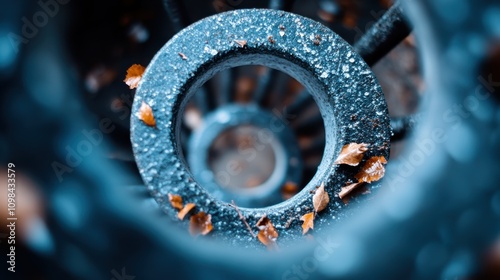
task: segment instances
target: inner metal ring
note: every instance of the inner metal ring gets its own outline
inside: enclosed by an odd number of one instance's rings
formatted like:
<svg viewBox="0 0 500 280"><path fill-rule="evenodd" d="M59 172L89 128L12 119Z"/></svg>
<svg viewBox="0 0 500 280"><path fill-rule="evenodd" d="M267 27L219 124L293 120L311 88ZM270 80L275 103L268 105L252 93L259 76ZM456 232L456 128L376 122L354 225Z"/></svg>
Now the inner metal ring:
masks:
<svg viewBox="0 0 500 280"><path fill-rule="evenodd" d="M250 235L234 209L211 195L196 181L188 170L179 145L179 131L182 112L188 99L203 83L222 70L243 65L262 65L285 72L303 84L312 95L318 105L325 124L326 146L322 160L315 175L302 191L287 201L265 208L240 208L250 225L254 225L264 214L269 217L280 234L279 243L293 240L302 235L300 216L312 211L311 191L323 182L331 200L328 207L315 218L315 228L321 229L344 217L343 204L336 194L354 174L353 168L333 164L343 145L354 142L370 144L370 149L364 156L389 156L388 145L391 133L389 116L383 93L371 70L350 45L322 24L301 16L280 11L253 9L233 11L206 18L184 29L170 40L157 54L147 68L136 94L132 111L137 113L143 101L150 105L156 119L156 127L147 126L134 115L131 120L131 138L137 163L144 182L166 214L177 222L177 211L170 206L167 195L171 193L181 195L184 201L196 203L198 210L211 214L213 226L212 237L239 245L260 244L256 240L249 242Z"/></svg>
<svg viewBox="0 0 500 280"><path fill-rule="evenodd" d="M246 207L256 205L263 207L282 202L281 188L287 181L300 182L302 167L298 145L294 135L283 120L278 117L254 104L250 105L227 105L220 108L206 117L202 128L195 132L190 140L188 161L191 171L198 182L216 198L230 203L233 199L239 207ZM224 166L223 170L213 171L209 166L209 153L210 147L219 136L230 129L250 125L254 128L256 145L247 149L238 147L243 163L257 162L256 154L263 152L273 153L275 163L272 169L270 176L256 186L247 187L241 186L231 189L222 187L226 184L220 180L229 180L239 172L238 167ZM258 147L270 146L266 150L262 148L260 152ZM266 163L260 160L261 165Z"/></svg>

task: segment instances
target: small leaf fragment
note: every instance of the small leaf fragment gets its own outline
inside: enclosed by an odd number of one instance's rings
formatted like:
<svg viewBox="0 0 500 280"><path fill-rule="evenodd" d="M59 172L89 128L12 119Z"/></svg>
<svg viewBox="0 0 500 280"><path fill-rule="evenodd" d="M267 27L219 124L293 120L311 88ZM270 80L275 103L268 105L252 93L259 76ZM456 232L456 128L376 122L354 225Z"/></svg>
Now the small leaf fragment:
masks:
<svg viewBox="0 0 500 280"><path fill-rule="evenodd" d="M246 46L247 45L247 41L245 40L234 40L234 42L240 46L242 48Z"/></svg>
<svg viewBox="0 0 500 280"><path fill-rule="evenodd" d="M363 158L364 154L368 149L368 144L363 143L359 144L355 143L349 143L351 144L344 145L342 149L340 154L334 163L335 164L346 164L352 166L357 166Z"/></svg>
<svg viewBox="0 0 500 280"><path fill-rule="evenodd" d="M319 188L318 188L313 196L313 205L315 212L319 212L324 210L327 206L330 200L329 197L328 193L327 193L324 188L324 184L323 182Z"/></svg>
<svg viewBox="0 0 500 280"><path fill-rule="evenodd" d="M154 127L156 126L156 121L154 117L152 109L148 104L143 101L139 110L137 117L145 123L146 125Z"/></svg>
<svg viewBox="0 0 500 280"><path fill-rule="evenodd" d="M370 190L369 186L361 186L363 187L359 188L359 192L363 195L371 194L371 188Z"/></svg>
<svg viewBox="0 0 500 280"><path fill-rule="evenodd" d="M124 81L129 87L131 89L137 88L140 81L145 70L145 69L146 68L139 64L133 64L132 66L128 68L126 76L124 80Z"/></svg>
<svg viewBox="0 0 500 280"><path fill-rule="evenodd" d="M345 205L348 205L350 200L350 197L344 197L342 200Z"/></svg>
<svg viewBox="0 0 500 280"><path fill-rule="evenodd" d="M196 204L192 203L188 203L180 210L178 214L178 218L181 220L183 220L186 215L193 209L196 207Z"/></svg>
<svg viewBox="0 0 500 280"><path fill-rule="evenodd" d="M267 216L264 216L257 222L256 227L260 230L257 236L260 242L262 243L269 248L273 248L276 247L276 242L278 235L278 233L270 220Z"/></svg>
<svg viewBox="0 0 500 280"><path fill-rule="evenodd" d="M204 212L200 212L196 214L192 216L191 215L190 222L189 231L192 236L196 236L200 234L202 235L206 235L210 232L212 231L213 227L211 220L211 215Z"/></svg>
<svg viewBox="0 0 500 280"><path fill-rule="evenodd" d="M180 57L184 60L187 60L188 58L184 53L180 52L178 53Z"/></svg>
<svg viewBox="0 0 500 280"><path fill-rule="evenodd" d="M263 229L271 222L269 218L265 215L261 217L256 224L256 227L261 230Z"/></svg>
<svg viewBox="0 0 500 280"><path fill-rule="evenodd" d="M315 214L314 212L310 212L310 213L305 214L299 219L302 221L303 221L302 227L303 231L303 235L305 235L309 230L314 228L314 220Z"/></svg>
<svg viewBox="0 0 500 280"><path fill-rule="evenodd" d="M379 180L384 177L385 173L385 169L384 165L388 161L382 156L374 156L367 160L367 161L363 167L355 176L356 179L358 179L358 182L363 182L370 183Z"/></svg>
<svg viewBox="0 0 500 280"><path fill-rule="evenodd" d="M362 183L358 183L350 184L342 188L341 193L340 192L339 194L339 198L341 198L345 205L349 204L350 199L358 195L366 195L371 193L371 191L369 187L369 185L364 182L360 182ZM342 193L343 192L349 189L349 188L353 188L348 192L350 193Z"/></svg>
<svg viewBox="0 0 500 280"><path fill-rule="evenodd" d="M356 183L350 184L346 186L341 188L341 190L338 195L340 199L344 199L347 196L354 190L358 188L360 186L366 183L364 182L358 182Z"/></svg>
<svg viewBox="0 0 500 280"><path fill-rule="evenodd" d="M168 196L170 203L174 209L181 210L183 207L183 201L181 196L172 194L169 193Z"/></svg>
<svg viewBox="0 0 500 280"><path fill-rule="evenodd" d="M356 27L358 22L358 18L356 14L352 12L347 12L343 17L342 24L346 27L350 29L352 29Z"/></svg>
<svg viewBox="0 0 500 280"><path fill-rule="evenodd" d="M293 182L286 182L282 187L281 189L281 193L284 200L290 199L292 197L297 193L299 189L297 185Z"/></svg>

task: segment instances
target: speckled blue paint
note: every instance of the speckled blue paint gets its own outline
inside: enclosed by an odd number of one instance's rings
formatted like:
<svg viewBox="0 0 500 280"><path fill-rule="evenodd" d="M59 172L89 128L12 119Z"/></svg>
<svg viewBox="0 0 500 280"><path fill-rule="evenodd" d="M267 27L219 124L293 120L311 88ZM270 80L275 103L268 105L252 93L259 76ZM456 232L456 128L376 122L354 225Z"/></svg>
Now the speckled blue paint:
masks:
<svg viewBox="0 0 500 280"><path fill-rule="evenodd" d="M258 64L281 70L301 82L312 94L319 107L325 123L326 145L323 158L315 176L303 190L291 199L271 207L255 209L240 209L252 226L264 214L270 218L280 234L278 242L283 244L301 237L300 216L312 210L311 191L323 181L331 198L328 208L315 218L315 231L320 230L346 216L348 212L336 195L348 179L352 179L359 167L348 167L332 165L343 145L352 142L366 142L371 146L364 159L374 155L389 157L390 121L383 93L371 70L343 39L323 25L304 17L280 11L252 9L228 12L204 19L186 28L171 39L157 54L148 67L135 96L133 112L138 112L142 100L151 106L157 123L157 128L147 126L133 114L131 122L131 138L139 170L148 189L167 215L177 222L176 211L169 205L167 193L181 194L185 202L195 202L198 210L211 214L214 227L211 237L222 240L229 244L252 246L261 246L257 240L252 238L234 210L225 203L214 199L208 192L193 179L180 152L179 143L179 119L185 104L197 88L219 71L236 66ZM244 48L234 40L247 40ZM188 59L183 59L178 53L185 55ZM182 225L187 226L188 221L182 221Z"/></svg>

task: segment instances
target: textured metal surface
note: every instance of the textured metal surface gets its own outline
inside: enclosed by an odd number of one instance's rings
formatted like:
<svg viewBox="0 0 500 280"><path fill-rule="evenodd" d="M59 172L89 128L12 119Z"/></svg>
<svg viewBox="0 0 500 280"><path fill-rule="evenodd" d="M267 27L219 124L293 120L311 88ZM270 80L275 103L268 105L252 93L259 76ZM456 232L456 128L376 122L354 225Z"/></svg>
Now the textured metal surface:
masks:
<svg viewBox="0 0 500 280"><path fill-rule="evenodd" d="M344 144L363 141L373 147L365 156L382 155L388 157L387 145L391 134L386 103L381 89L369 68L347 43L326 27L309 19L281 11L255 10L234 11L207 18L185 29L168 42L158 53L148 67L135 97L133 111L136 112L143 101L152 106L157 122L157 128L149 127L137 118L132 118L132 139L134 151L141 174L148 188L167 215L177 221L176 212L170 205L167 198L168 193L180 194L186 201L195 202L200 210L211 214L214 227L212 237L249 246L258 245L258 241L248 242L249 234L232 207L215 199L192 178L179 152L178 133L179 117L186 101L200 85L221 70L242 65L259 64L283 71L298 80L311 92L319 107L325 122L326 146L323 159L315 176L301 192L289 200L269 208L241 209L250 224L255 224L260 217L267 214L280 232L280 241L284 244L301 236L301 224L298 218L304 214L312 211L311 190L323 182L327 185L332 200L327 210L318 215L315 224L318 229L325 228L344 218L343 204L336 195L349 179L353 178L356 170L332 164ZM297 218L289 227L285 228L286 221L292 218ZM244 48L234 40L247 40ZM186 61L181 58L179 52L188 57ZM271 35L275 40L268 40Z"/></svg>

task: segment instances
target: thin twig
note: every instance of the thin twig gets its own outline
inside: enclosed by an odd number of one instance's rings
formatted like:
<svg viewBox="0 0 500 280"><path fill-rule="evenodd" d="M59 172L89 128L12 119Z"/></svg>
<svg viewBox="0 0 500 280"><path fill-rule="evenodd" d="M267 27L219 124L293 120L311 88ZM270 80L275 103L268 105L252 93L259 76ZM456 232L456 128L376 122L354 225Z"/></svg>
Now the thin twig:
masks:
<svg viewBox="0 0 500 280"><path fill-rule="evenodd" d="M233 207L237 212L239 216L239 217L243 222L246 226L248 230L254 239L256 236L254 232L252 230L250 226L246 220L246 219L242 214L238 207L235 203L233 199L229 205L229 206Z"/></svg>
<svg viewBox="0 0 500 280"><path fill-rule="evenodd" d="M288 229L293 221L296 220L296 217L292 217L288 219L285 225L285 228Z"/></svg>

